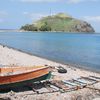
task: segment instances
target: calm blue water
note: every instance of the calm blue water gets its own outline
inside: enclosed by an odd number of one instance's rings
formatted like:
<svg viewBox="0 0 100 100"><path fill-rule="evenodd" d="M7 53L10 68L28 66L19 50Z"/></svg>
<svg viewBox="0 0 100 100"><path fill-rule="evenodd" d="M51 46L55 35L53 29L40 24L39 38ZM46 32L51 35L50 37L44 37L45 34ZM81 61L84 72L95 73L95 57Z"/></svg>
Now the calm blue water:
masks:
<svg viewBox="0 0 100 100"><path fill-rule="evenodd" d="M95 70L100 72L100 34L76 34L56 33L45 33L25 32L21 33L17 32L16 33L12 32L0 33L0 43L10 46L15 48L20 49L27 52L43 57L56 61L67 64L76 64L84 66L84 68Z"/></svg>

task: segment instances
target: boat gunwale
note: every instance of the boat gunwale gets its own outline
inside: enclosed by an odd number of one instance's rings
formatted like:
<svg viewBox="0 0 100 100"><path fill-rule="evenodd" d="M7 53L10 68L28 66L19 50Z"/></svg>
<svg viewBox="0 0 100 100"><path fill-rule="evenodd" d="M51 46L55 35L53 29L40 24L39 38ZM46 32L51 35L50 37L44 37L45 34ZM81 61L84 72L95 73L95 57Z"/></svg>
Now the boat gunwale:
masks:
<svg viewBox="0 0 100 100"><path fill-rule="evenodd" d="M9 76L13 76L20 75L32 72L34 72L38 71L42 69L48 69L50 67L41 67L43 68L39 68L32 70L32 69L25 72L18 73L16 74L12 73L11 75L6 75L0 74L0 79L2 77ZM14 67L13 66L13 68L14 68ZM27 67L26 66L26 68L27 68Z"/></svg>

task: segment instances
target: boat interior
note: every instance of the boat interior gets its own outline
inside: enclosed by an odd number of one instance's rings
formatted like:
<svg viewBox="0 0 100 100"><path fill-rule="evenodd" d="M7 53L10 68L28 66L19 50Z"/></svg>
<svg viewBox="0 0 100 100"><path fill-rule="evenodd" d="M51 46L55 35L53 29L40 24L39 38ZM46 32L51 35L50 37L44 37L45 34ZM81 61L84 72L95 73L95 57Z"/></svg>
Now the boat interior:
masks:
<svg viewBox="0 0 100 100"><path fill-rule="evenodd" d="M19 66L14 67L10 66L12 67L7 66L5 67L0 67L0 76L4 76L18 74L25 73L38 70L45 68L48 68L45 66L30 66L32 67L26 66L27 67Z"/></svg>

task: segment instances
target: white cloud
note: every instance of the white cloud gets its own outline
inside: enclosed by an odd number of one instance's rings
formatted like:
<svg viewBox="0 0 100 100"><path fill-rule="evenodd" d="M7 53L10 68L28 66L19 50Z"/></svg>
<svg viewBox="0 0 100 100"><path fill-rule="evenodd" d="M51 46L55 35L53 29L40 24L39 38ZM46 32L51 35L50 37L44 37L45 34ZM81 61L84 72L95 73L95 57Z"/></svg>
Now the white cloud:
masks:
<svg viewBox="0 0 100 100"><path fill-rule="evenodd" d="M71 3L76 4L82 2L96 2L100 0L67 0L67 3Z"/></svg>
<svg viewBox="0 0 100 100"><path fill-rule="evenodd" d="M12 1L17 1L18 3L18 1L26 3L34 3L38 2L36 3L43 2L50 2L48 3L53 2L65 2L69 4L75 4L83 2L96 2L100 0L9 0Z"/></svg>
<svg viewBox="0 0 100 100"><path fill-rule="evenodd" d="M7 16L7 12L3 11L0 11L0 23L4 22L5 17Z"/></svg>
<svg viewBox="0 0 100 100"><path fill-rule="evenodd" d="M23 12L22 13L22 14L27 15L29 13L25 11Z"/></svg>
<svg viewBox="0 0 100 100"><path fill-rule="evenodd" d="M4 20L0 18L0 22L1 24Z"/></svg>
<svg viewBox="0 0 100 100"><path fill-rule="evenodd" d="M0 17L3 17L7 15L7 12L3 11L0 11Z"/></svg>
<svg viewBox="0 0 100 100"><path fill-rule="evenodd" d="M94 22L100 22L100 16L84 16L84 18L83 16L84 20Z"/></svg>
<svg viewBox="0 0 100 100"><path fill-rule="evenodd" d="M58 2L60 0L19 0L22 2L30 2L28 3L37 2Z"/></svg>
<svg viewBox="0 0 100 100"><path fill-rule="evenodd" d="M66 2L71 3L78 3L83 1L85 0L69 0Z"/></svg>
<svg viewBox="0 0 100 100"><path fill-rule="evenodd" d="M42 17L48 16L50 14L42 13L33 13L27 12L23 12L24 15L29 18L33 21L35 21L41 18Z"/></svg>

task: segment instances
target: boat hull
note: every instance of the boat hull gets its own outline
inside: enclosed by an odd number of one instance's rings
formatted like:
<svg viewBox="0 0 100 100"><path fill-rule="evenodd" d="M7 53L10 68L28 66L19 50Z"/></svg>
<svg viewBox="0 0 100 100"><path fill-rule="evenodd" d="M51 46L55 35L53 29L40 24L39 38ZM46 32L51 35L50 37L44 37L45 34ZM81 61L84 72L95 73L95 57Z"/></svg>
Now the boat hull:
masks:
<svg viewBox="0 0 100 100"><path fill-rule="evenodd" d="M4 84L0 85L0 91L7 89L11 89L15 87L19 87L29 85L33 83L38 82L45 80L50 79L51 75L51 72L50 72L47 74L42 76L32 79L19 82L14 83Z"/></svg>
<svg viewBox="0 0 100 100"><path fill-rule="evenodd" d="M18 74L14 74L13 76L13 74L5 76L0 76L0 90L14 87L19 86L27 85L35 82L39 82L40 81L49 79L51 75L51 73L48 67L39 67L41 68L37 68L30 71L28 71L24 73L23 72Z"/></svg>

